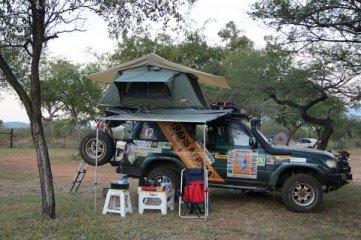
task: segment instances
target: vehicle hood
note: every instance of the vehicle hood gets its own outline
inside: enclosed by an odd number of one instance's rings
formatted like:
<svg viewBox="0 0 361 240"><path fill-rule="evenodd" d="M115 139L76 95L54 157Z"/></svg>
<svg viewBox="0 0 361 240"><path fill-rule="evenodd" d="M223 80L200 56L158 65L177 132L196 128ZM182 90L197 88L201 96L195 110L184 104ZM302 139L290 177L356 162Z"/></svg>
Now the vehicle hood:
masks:
<svg viewBox="0 0 361 240"><path fill-rule="evenodd" d="M285 154L283 155L288 155L288 154L295 157L316 158L321 159L326 159L335 158L335 156L331 153L326 151L313 149L296 147L282 146L272 146L272 148L275 152Z"/></svg>

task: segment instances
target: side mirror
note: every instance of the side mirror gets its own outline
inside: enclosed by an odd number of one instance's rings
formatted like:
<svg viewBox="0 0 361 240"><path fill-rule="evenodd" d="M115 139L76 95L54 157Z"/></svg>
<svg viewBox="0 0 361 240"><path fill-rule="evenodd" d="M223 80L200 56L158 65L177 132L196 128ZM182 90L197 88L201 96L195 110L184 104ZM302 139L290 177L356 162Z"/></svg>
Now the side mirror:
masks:
<svg viewBox="0 0 361 240"><path fill-rule="evenodd" d="M257 147L257 142L255 137L250 137L249 140L249 145L252 147Z"/></svg>
<svg viewBox="0 0 361 240"><path fill-rule="evenodd" d="M259 119L252 119L251 122L251 127L254 128L258 128L259 129L260 128L261 120Z"/></svg>

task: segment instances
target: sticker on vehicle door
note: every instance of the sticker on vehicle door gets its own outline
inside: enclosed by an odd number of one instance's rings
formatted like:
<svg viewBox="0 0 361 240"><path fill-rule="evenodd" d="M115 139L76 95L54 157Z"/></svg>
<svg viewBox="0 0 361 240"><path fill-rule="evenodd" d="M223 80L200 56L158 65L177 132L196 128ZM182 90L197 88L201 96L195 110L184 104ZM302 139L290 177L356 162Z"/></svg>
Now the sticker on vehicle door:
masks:
<svg viewBox="0 0 361 240"><path fill-rule="evenodd" d="M162 122L158 124L163 133L172 146L172 147L187 168L199 168L203 167L203 163L205 162L208 173L208 177L210 181L222 183L224 180L216 171L211 164L212 159L210 158L212 157L206 150L206 162L204 159L204 151L202 147L194 141L194 140L190 135L185 127L180 123L172 123Z"/></svg>
<svg viewBox="0 0 361 240"><path fill-rule="evenodd" d="M257 177L257 169L258 153L257 151L242 149L235 149L228 152L228 156L229 156L227 163L227 177L248 178L256 179Z"/></svg>
<svg viewBox="0 0 361 240"><path fill-rule="evenodd" d="M258 166L265 166L265 157L263 156L258 156L257 165Z"/></svg>

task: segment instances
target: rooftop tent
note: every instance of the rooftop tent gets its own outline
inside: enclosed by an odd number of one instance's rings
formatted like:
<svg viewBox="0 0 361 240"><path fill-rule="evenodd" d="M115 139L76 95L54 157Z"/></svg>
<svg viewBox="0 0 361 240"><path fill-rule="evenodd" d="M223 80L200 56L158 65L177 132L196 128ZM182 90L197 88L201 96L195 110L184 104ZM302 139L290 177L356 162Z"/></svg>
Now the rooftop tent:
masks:
<svg viewBox="0 0 361 240"><path fill-rule="evenodd" d="M120 71L113 82L108 89L99 103L105 106L117 106L133 108L148 108L146 109L173 107L178 108L208 108L207 103L202 93L196 78L191 75L177 71L166 69L159 67L148 65Z"/></svg>

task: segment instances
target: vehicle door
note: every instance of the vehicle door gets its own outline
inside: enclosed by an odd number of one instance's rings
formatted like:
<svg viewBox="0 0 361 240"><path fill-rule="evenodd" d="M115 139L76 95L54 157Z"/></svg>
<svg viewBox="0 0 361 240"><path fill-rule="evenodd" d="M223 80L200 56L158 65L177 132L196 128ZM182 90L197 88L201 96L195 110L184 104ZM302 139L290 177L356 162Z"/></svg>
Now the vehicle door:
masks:
<svg viewBox="0 0 361 240"><path fill-rule="evenodd" d="M257 185L264 184L266 180L265 177L265 152L263 148L258 145L249 128L242 124L219 124L215 125L209 125L207 133L207 148L211 153L215 160L214 167L221 177L225 179L227 184L244 185Z"/></svg>

